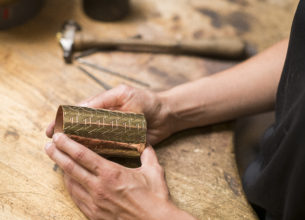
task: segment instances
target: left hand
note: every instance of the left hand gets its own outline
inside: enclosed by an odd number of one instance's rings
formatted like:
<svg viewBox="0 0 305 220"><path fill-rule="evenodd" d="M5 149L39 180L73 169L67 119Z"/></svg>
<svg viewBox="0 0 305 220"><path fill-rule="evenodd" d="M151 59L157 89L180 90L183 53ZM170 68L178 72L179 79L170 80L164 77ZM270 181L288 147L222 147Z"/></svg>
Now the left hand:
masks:
<svg viewBox="0 0 305 220"><path fill-rule="evenodd" d="M145 89L134 88L126 85L121 85L108 91L99 94L86 100L82 101L79 105L80 106L98 109L105 109L116 110L126 112L143 113L147 122L147 142L153 145L161 141L169 136L173 133L177 131L177 126L175 126L176 117L171 114L171 110L168 104L167 98L165 97L163 93L156 93L149 90ZM54 132L55 121L53 121L48 127L46 131L47 136L51 138Z"/></svg>
<svg viewBox="0 0 305 220"><path fill-rule="evenodd" d="M170 202L168 189L165 181L163 169L159 164L153 148L150 146L145 149L141 156L142 166L135 169L127 168L113 162L107 160L80 144L72 140L63 134L58 133L53 136L53 143L46 144L46 154L53 160L63 169L65 184L73 200L84 214L91 219L127 219L131 219L135 220L140 219L150 220L157 219L179 219L187 214L177 208Z"/></svg>

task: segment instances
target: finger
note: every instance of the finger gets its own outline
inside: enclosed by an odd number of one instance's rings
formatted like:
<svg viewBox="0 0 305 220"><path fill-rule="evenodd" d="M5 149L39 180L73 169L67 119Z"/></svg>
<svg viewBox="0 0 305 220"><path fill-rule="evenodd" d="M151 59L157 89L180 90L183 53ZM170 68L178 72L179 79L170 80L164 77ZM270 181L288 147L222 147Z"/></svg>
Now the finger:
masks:
<svg viewBox="0 0 305 220"><path fill-rule="evenodd" d="M46 152L51 159L60 167L61 167L63 171L72 177L85 187L90 187L92 182L94 182L95 178L95 176L93 175L85 169L78 164L73 161L69 156L57 149L54 143L48 143L45 148Z"/></svg>
<svg viewBox="0 0 305 220"><path fill-rule="evenodd" d="M93 201L90 195L86 189L80 184L68 175L66 174L64 174L64 181L67 189L71 196L71 197L75 198L80 201L84 202L86 204L91 204Z"/></svg>
<svg viewBox="0 0 305 220"><path fill-rule="evenodd" d="M88 206L84 203L76 199L72 198L72 199L77 206L84 215L90 219L91 219L90 216L92 215L90 210Z"/></svg>
<svg viewBox="0 0 305 220"><path fill-rule="evenodd" d="M122 105L123 98L125 86L121 85L122 86L115 87L115 88L101 94L95 96L90 99L86 102L86 104L88 107L97 108L114 108Z"/></svg>
<svg viewBox="0 0 305 220"><path fill-rule="evenodd" d="M91 213L91 212L88 205L81 201L71 196L71 197L73 201L83 214L90 219Z"/></svg>
<svg viewBox="0 0 305 220"><path fill-rule="evenodd" d="M149 147L146 147L141 156L142 167L139 169L144 169L141 171L144 171L144 175L146 176L148 181L151 181L151 185L152 189L153 190L163 197L167 198L168 196L168 190L167 185L165 179L165 174L164 170L159 163L156 154L154 150L151 146L147 146Z"/></svg>
<svg viewBox="0 0 305 220"><path fill-rule="evenodd" d="M46 133L47 137L52 138L54 132L55 122L56 121L52 121L48 126L46 130Z"/></svg>
<svg viewBox="0 0 305 220"><path fill-rule="evenodd" d="M141 155L141 160L142 166L150 166L159 165L158 159L154 150L152 147L153 146L148 145L150 146L147 146L144 150Z"/></svg>
<svg viewBox="0 0 305 220"><path fill-rule="evenodd" d="M102 168L107 166L107 167L111 166L111 163L94 152L82 145L74 141L62 133L57 133L53 135L53 140L57 148L65 153L72 158L72 159L92 173L97 175L98 174L98 170Z"/></svg>
<svg viewBox="0 0 305 220"><path fill-rule="evenodd" d="M79 184L72 178L68 175L65 174L64 177L65 184L70 194L72 199L74 202L85 215L90 219L93 217L93 213L92 212L92 208L96 206L92 198L88 192L83 186ZM94 217L98 217L99 216L94 216Z"/></svg>
<svg viewBox="0 0 305 220"><path fill-rule="evenodd" d="M86 107L91 107L89 106L88 106L88 102L93 98L96 96L92 96L94 97L90 97L78 103L77 106Z"/></svg>

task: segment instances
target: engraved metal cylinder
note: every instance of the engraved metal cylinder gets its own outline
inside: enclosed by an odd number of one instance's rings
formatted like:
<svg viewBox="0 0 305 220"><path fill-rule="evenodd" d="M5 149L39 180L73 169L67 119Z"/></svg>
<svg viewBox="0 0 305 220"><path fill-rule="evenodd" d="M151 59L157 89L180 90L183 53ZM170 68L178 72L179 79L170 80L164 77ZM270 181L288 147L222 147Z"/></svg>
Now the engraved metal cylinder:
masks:
<svg viewBox="0 0 305 220"><path fill-rule="evenodd" d="M64 105L58 107L55 123L55 133L60 132L64 133L74 140L84 145L97 153L107 157L115 156L116 157L139 157L145 148L147 127L145 118L143 114L121 112L119 111L114 111L103 109L95 109L83 107Z"/></svg>

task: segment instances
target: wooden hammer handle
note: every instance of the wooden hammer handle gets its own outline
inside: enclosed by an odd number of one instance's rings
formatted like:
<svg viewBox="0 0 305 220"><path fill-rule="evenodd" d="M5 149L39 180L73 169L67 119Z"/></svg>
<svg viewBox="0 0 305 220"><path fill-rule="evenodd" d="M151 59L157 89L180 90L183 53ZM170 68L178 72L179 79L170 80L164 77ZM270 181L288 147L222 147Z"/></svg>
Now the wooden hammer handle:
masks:
<svg viewBox="0 0 305 220"><path fill-rule="evenodd" d="M229 59L240 58L245 56L245 49L246 47L244 42L236 38L230 39L213 39L193 40L177 42L171 41L151 41L135 39L103 39L101 38L97 39L93 36L81 34L77 34L75 37L74 46L74 50L78 51L92 48L109 49L119 50L123 51L142 52L162 53L179 54L183 54L205 56L209 56L223 58L231 58Z"/></svg>

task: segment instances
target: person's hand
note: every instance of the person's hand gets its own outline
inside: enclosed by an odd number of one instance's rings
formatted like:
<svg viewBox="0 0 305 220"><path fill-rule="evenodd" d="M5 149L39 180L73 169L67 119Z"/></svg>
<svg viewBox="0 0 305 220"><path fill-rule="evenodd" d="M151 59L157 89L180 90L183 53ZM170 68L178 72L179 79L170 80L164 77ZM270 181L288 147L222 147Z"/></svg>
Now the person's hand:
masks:
<svg viewBox="0 0 305 220"><path fill-rule="evenodd" d="M58 164L64 172L64 179L66 187L75 203L88 218L96 220L101 219L114 220L118 219L125 220L141 220L184 219L194 219L193 217L175 207L169 200L169 193L165 181L163 169L159 164L153 148L149 146L145 149L141 156L142 167L133 169L124 167L120 165L107 160L80 144L72 140L62 133L56 133L53 137L53 142L46 145L45 149L48 156Z"/></svg>
<svg viewBox="0 0 305 220"><path fill-rule="evenodd" d="M144 113L145 117L147 121L147 142L153 145L159 142L169 136L174 132L174 128L173 124L170 120L170 112L169 108L166 103L158 93L155 93L148 90L139 89L124 85L122 85L113 89L100 94L82 102L80 105L82 106L94 108L102 108L114 110L135 112L138 113ZM46 133L48 137L52 138L54 127L54 122L52 122L47 129Z"/></svg>

